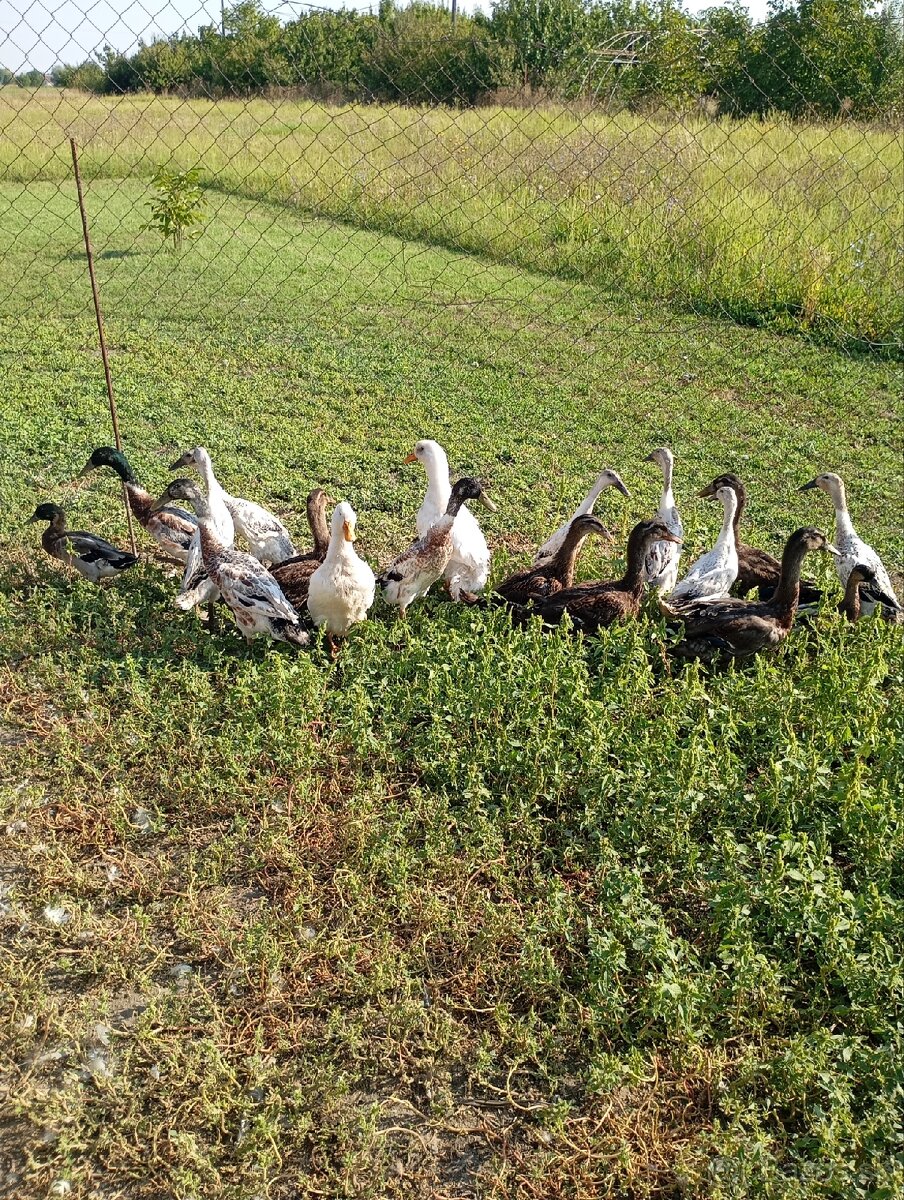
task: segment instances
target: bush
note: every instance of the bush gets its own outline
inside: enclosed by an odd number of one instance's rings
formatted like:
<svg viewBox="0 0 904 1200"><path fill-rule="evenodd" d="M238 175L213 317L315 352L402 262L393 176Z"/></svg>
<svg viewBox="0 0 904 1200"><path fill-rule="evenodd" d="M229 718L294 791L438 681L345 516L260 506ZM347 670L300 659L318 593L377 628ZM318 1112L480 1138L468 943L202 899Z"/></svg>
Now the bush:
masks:
<svg viewBox="0 0 904 1200"><path fill-rule="evenodd" d="M505 55L486 27L466 17L459 18L455 27L451 27L449 11L416 2L406 9L389 13L381 22L372 49L365 56L362 66L362 84L371 98L415 104L469 105L475 103L485 94L501 85L506 79Z"/></svg>

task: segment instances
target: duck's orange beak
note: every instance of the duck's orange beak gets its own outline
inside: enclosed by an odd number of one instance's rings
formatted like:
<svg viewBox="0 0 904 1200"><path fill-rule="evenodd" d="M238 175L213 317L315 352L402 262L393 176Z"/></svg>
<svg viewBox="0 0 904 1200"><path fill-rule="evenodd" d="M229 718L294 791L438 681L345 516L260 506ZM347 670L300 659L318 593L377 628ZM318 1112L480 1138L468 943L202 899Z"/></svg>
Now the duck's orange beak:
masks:
<svg viewBox="0 0 904 1200"><path fill-rule="evenodd" d="M355 534L351 524L346 520L343 524L343 531L344 539L349 542L355 542Z"/></svg>
<svg viewBox="0 0 904 1200"><path fill-rule="evenodd" d="M417 461L417 456L413 451L403 460L404 464L408 464L413 463Z"/></svg>

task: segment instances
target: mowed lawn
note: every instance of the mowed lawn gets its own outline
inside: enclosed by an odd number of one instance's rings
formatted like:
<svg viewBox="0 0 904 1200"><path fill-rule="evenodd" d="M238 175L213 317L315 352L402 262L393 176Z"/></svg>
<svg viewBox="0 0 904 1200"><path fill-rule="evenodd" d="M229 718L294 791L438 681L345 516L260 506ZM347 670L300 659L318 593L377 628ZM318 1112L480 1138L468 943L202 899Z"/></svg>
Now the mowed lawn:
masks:
<svg viewBox="0 0 904 1200"><path fill-rule="evenodd" d="M431 598L399 622L379 604L337 657L243 642L229 629L214 637L171 605L177 581L152 556L110 587L91 587L42 554L38 528L22 526L40 500L63 502L74 525L125 540L115 478L74 479L93 447L111 439L76 209L68 183L0 187L3 455L0 459L1 1030L0 1194L140 1197L491 1197L892 1197L901 1194L902 844L904 651L900 631L875 621L844 627L830 605L777 656L713 674L672 664L656 617L588 639L509 627L505 618ZM456 472L481 475L500 509L482 517L500 578L564 517L603 465L616 466L633 494L601 503L617 543L587 548L582 575L617 573L628 528L657 505L660 482L645 453L671 444L689 557L714 539L719 515L694 494L721 470L736 469L751 489L747 538L776 552L797 525L833 528L827 497L796 489L822 469L843 474L859 529L900 573L899 376L894 366L671 310L497 264L216 195L202 238L175 257L138 232L147 186L106 179L88 187L125 448L147 486L163 487L169 462L192 443L207 445L226 487L275 508L304 543L303 498L314 483L358 509L360 551L380 566L410 538L425 479L402 461L420 436L441 440ZM836 593L826 556L806 565Z"/></svg>

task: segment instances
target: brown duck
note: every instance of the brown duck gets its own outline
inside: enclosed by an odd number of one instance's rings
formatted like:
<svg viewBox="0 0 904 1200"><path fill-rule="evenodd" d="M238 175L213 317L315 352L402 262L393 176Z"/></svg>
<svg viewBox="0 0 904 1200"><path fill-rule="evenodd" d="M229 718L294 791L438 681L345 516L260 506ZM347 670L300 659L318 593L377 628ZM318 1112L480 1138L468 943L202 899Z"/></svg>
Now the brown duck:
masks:
<svg viewBox="0 0 904 1200"><path fill-rule="evenodd" d="M284 595L296 609L302 609L307 599L311 577L324 560L329 546L330 532L325 516L328 500L326 493L321 488L315 488L307 496L306 513L313 540L313 549L305 554L297 555L273 566L268 570L278 583Z"/></svg>
<svg viewBox="0 0 904 1200"><path fill-rule="evenodd" d="M883 592L872 567L858 562L851 570L845 588L843 599L837 606L837 611L853 623L860 619L864 599L882 607L883 615L889 614L886 618L898 624L902 619L902 610L895 597Z"/></svg>
<svg viewBox="0 0 904 1200"><path fill-rule="evenodd" d="M737 506L734 518L734 532L738 561L738 575L732 590L740 597L745 597L756 588L761 601L771 599L778 584L781 573L781 563L766 551L743 544L739 536L740 521L747 503L747 491L738 476L732 473L726 473L717 477L699 493L700 497L713 498L721 487L730 487L737 495ZM823 593L812 581L801 581L799 604L818 603Z"/></svg>
<svg viewBox="0 0 904 1200"><path fill-rule="evenodd" d="M589 534L598 534L611 540L611 534L599 519L591 514L581 514L572 520L561 544L552 557L512 574L495 588L495 594L511 604L522 605L540 601L571 587L573 583L577 558Z"/></svg>
<svg viewBox="0 0 904 1200"><path fill-rule="evenodd" d="M798 605L801 569L804 557L809 551L820 550L837 553L826 537L814 528L807 527L796 530L787 541L782 558L778 583L771 599L767 601L750 601L734 598L697 602L678 609L675 614L684 625L685 637L675 648L675 653L684 658L712 658L722 653L733 656L748 656L765 649L775 649L785 640L793 624Z"/></svg>
<svg viewBox="0 0 904 1200"><path fill-rule="evenodd" d="M627 545L627 567L623 578L613 581L588 581L560 591L547 599L526 607L521 611L526 615L540 615L546 625L558 625L567 611L575 626L589 633L622 619L636 617L641 607L646 588L645 559L650 546L657 541L682 543L661 521L654 519L640 522L631 530Z"/></svg>

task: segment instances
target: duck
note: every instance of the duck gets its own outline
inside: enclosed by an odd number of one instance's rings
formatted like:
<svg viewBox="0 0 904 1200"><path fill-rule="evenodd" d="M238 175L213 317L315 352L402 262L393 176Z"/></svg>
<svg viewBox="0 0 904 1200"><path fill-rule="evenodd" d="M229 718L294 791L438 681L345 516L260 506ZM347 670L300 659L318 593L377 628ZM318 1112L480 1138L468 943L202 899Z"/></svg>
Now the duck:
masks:
<svg viewBox="0 0 904 1200"><path fill-rule="evenodd" d="M228 545L220 536L210 500L191 479L176 479L170 483L156 502L161 508L175 500L184 500L193 506L197 517L200 551L206 576L214 583L220 597L232 612L238 628L247 641L261 635L300 647L308 645L311 637L302 627L299 615L283 594L277 583L256 557Z"/></svg>
<svg viewBox="0 0 904 1200"><path fill-rule="evenodd" d="M466 508L461 508L453 527L452 540L452 553L443 572L452 600L468 599L483 591L488 581L491 555L487 542L473 514ZM431 526L445 515L451 492L450 474L446 452L436 441L424 439L417 442L413 452L404 459L404 463L420 462L426 472L428 483L426 493L416 518L418 538L424 538Z"/></svg>
<svg viewBox="0 0 904 1200"><path fill-rule="evenodd" d="M246 541L252 554L261 562L267 564L282 562L295 556L297 552L286 527L274 514L259 504L227 493L217 482L222 499L231 516L235 529ZM215 479L210 456L205 447L195 447L182 455L169 469L179 470L193 466L204 480L210 496L210 481Z"/></svg>
<svg viewBox="0 0 904 1200"><path fill-rule="evenodd" d="M205 486L209 519L219 543L227 547L232 547L234 540L234 523L226 501L226 496L213 471L210 457L205 448L198 446L188 451L168 467L170 471L178 470L187 465L193 466L199 473ZM187 611L206 602L212 606L219 596L217 586L204 567L200 536L200 529L196 529L191 541L180 587L174 602L177 608ZM161 508L166 507L166 490L155 503Z"/></svg>
<svg viewBox="0 0 904 1200"><path fill-rule="evenodd" d="M808 552L823 550L835 555L837 551L820 531L812 527L797 529L787 540L782 557L780 578L773 597L766 601L753 601L730 597L691 603L678 609L675 614L683 625L684 637L674 648L674 653L683 658L713 658L721 654L742 657L777 648L784 641L793 625L798 606L799 588L803 559Z"/></svg>
<svg viewBox="0 0 904 1200"><path fill-rule="evenodd" d="M155 497L140 485L123 451L109 446L100 446L93 450L86 464L79 473L80 479L101 468L110 468L119 476L123 483L131 512L139 524L155 541L168 557L184 565L187 561L192 537L197 528L197 521L193 513L177 507L166 508L159 511L154 510Z"/></svg>
<svg viewBox="0 0 904 1200"><path fill-rule="evenodd" d="M734 537L734 521L737 505L737 495L731 487L720 487L712 498L717 500L723 505L723 521L717 540L712 549L699 557L691 566L688 572L669 594L667 600L662 601L663 608L694 601L720 598L727 595L737 576L738 560Z"/></svg>
<svg viewBox="0 0 904 1200"><path fill-rule="evenodd" d="M47 554L73 568L90 582L97 583L104 579L116 577L139 561L135 555L119 549L104 539L92 533L67 529L65 512L63 508L53 503L46 502L38 505L27 524L45 521L49 523L41 538L42 545Z"/></svg>
<svg viewBox="0 0 904 1200"><path fill-rule="evenodd" d="M743 544L739 537L739 524L747 503L747 490L737 475L729 472L717 476L698 494L702 497L713 497L721 487L729 487L734 490L737 500L734 522L735 545L738 559L738 572L732 592L741 597L747 597L752 590L757 589L759 599L770 599L774 592L781 574L781 563L767 551ZM816 604L821 599L822 591L811 581L801 579L799 605Z"/></svg>
<svg viewBox="0 0 904 1200"><path fill-rule="evenodd" d="M595 534L612 541L612 535L604 524L592 513L577 513L569 522L554 554L529 567L513 573L495 588L494 594L511 604L523 605L549 597L573 585L577 558L588 536Z"/></svg>
<svg viewBox="0 0 904 1200"><path fill-rule="evenodd" d="M837 611L853 624L862 616L863 601L866 597L875 604L880 605L884 616L896 623L900 623L904 618L904 610L894 597L879 590L874 569L865 564L859 563L854 566L849 574L842 601L837 606Z"/></svg>
<svg viewBox="0 0 904 1200"><path fill-rule="evenodd" d="M645 577L649 586L663 594L671 593L677 583L678 567L684 535L683 526L674 498L672 488L674 455L668 447L663 446L652 451L644 460L658 464L663 472L663 486L656 518L673 536L670 540L662 539L649 547L644 566Z"/></svg>
<svg viewBox="0 0 904 1200"><path fill-rule="evenodd" d="M537 550L533 560L534 564L539 564L552 559L558 553L573 522L582 516L592 513L597 499L606 488L614 487L626 497L630 499L630 492L616 471L607 467L597 477L593 485L570 518L561 525Z"/></svg>
<svg viewBox="0 0 904 1200"><path fill-rule="evenodd" d="M651 546L659 540L668 544L680 544L680 539L659 519L640 521L630 532L627 545L627 565L623 578L612 581L587 581L560 591L548 598L525 607L519 615L522 619L535 614L540 616L546 625L558 625L567 611L575 625L586 632L593 632L618 620L636 617L640 610L647 584L646 564Z"/></svg>
<svg viewBox="0 0 904 1200"><path fill-rule="evenodd" d="M463 477L452 486L443 515L428 526L425 533L391 563L378 579L387 603L398 608L403 617L412 602L425 595L433 584L443 577L448 578L448 566L456 550L456 529L466 500L478 500L491 512L496 511L496 506L485 493L481 484L471 477Z"/></svg>
<svg viewBox="0 0 904 1200"><path fill-rule="evenodd" d="M354 547L356 535L357 515L350 503L343 501L335 506L330 523L330 538L325 558L310 577L307 600L307 608L315 624L326 631L335 651L335 638L345 636L353 625L364 620L374 601L376 588L376 578L369 564L356 554Z"/></svg>
<svg viewBox="0 0 904 1200"><path fill-rule="evenodd" d="M269 568L271 574L277 581L287 598L296 608L300 608L306 603L311 576L325 559L330 539L330 530L326 520L327 495L321 488L315 488L308 494L306 507L307 517L313 540L313 549L303 554L299 554Z"/></svg>
<svg viewBox="0 0 904 1200"><path fill-rule="evenodd" d="M817 488L825 492L832 500L835 511L835 547L839 553L835 559L836 570L843 588L846 588L850 572L858 565L865 565L873 571L874 579L869 591L861 594L861 615L871 615L878 604L871 594L874 590L894 600L894 607L884 603L883 607L896 611L902 606L879 554L857 534L852 522L847 504L845 484L836 473L825 473L817 476L798 489L804 491Z"/></svg>

